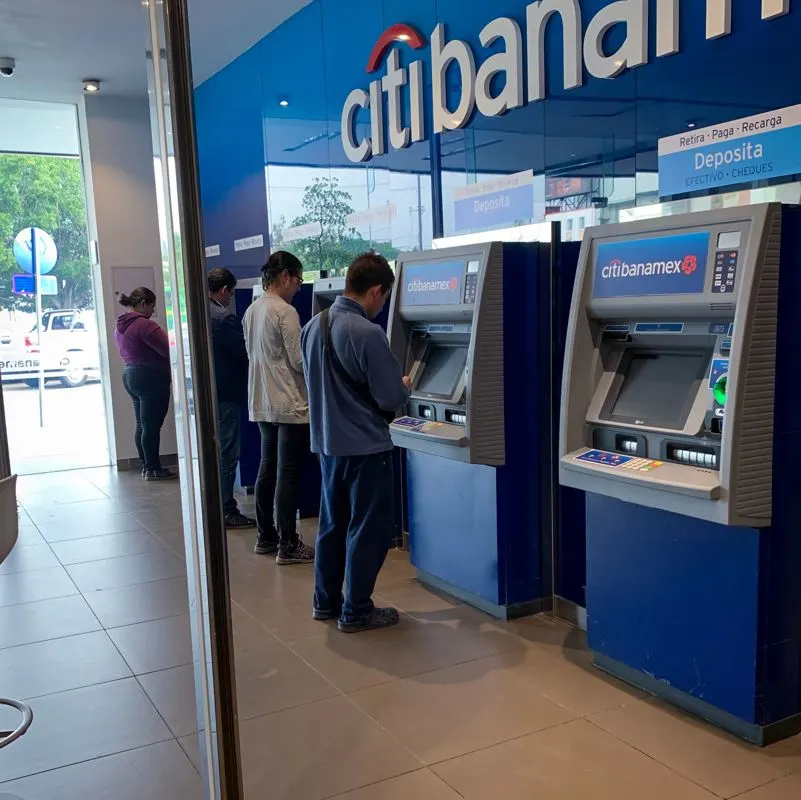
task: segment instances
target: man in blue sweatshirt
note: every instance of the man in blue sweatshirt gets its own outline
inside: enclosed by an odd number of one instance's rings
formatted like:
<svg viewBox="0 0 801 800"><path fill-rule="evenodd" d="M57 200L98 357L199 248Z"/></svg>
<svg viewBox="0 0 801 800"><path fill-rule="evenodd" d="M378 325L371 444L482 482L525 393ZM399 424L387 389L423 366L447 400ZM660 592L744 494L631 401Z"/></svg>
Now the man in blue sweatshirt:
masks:
<svg viewBox="0 0 801 800"><path fill-rule="evenodd" d="M248 357L241 323L229 306L238 280L229 269L219 268L210 271L208 275L209 305L219 421L219 434L221 466L222 496L226 528L230 530L254 528L256 522L241 513L234 496L236 473L240 456L241 406L247 397L248 375Z"/></svg>
<svg viewBox="0 0 801 800"><path fill-rule="evenodd" d="M358 257L348 269L344 295L337 298L329 310L317 315L302 331L302 355L309 397L312 451L319 454L322 473L322 493L315 565L314 619L322 620L337 619L340 631L351 632L390 627L399 621L396 609L376 608L371 597L392 538L394 519L394 484L392 450L389 422L408 400L410 383L390 349L385 332L371 320L379 314L391 292L395 276L385 257L370 252Z"/></svg>

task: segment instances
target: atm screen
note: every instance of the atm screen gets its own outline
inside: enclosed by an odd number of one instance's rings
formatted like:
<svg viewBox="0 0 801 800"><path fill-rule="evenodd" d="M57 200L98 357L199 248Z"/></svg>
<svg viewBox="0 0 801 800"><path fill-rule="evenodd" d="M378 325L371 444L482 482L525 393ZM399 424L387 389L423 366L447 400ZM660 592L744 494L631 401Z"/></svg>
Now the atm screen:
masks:
<svg viewBox="0 0 801 800"><path fill-rule="evenodd" d="M468 353L466 347L431 346L427 352L422 373L417 382L415 388L416 393L445 398L450 398L453 394L460 379L464 372Z"/></svg>
<svg viewBox="0 0 801 800"><path fill-rule="evenodd" d="M663 353L631 350L621 365L623 376L619 393L605 415L608 419L628 422L639 421L652 427L674 430L682 430L697 395L698 384L703 379L711 354L704 351L668 352Z"/></svg>

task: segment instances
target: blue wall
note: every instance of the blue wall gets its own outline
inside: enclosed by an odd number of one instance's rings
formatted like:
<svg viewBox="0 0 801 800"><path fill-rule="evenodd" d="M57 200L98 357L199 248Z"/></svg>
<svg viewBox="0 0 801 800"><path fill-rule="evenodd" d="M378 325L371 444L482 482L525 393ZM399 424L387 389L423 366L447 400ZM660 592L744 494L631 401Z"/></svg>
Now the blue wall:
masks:
<svg viewBox="0 0 801 800"><path fill-rule="evenodd" d="M415 26L428 38L436 22L446 22L446 36L467 39L481 64L487 53L478 43L478 33L489 20L506 13L525 27L525 2L473 0L315 0L198 89L196 99L203 199L208 244L221 244L221 263L237 264L254 257L231 252L233 239L260 233L266 237L283 215L290 226L299 215L299 197L314 178L338 177L350 198L345 202L353 212L396 201L397 219L376 235L381 240L394 240L404 250L416 244L410 220L418 204L410 183L416 173L423 176L423 239L448 232L453 188L485 175L509 174L532 168L538 174L604 179L601 189L608 195L618 179L655 171L657 139L686 130L689 122L700 127L800 102L801 8L797 2L788 16L761 22L758 2L733 3L732 34L717 40L705 40L703 2L680 3L680 54L655 59L655 1L651 4L650 62L608 81L585 76L584 86L567 92L562 87L561 25L550 22L545 38L549 98L492 120L476 115L469 127L372 160L368 167L349 164L340 143L340 114L344 99L353 88L369 86L365 66L374 43L391 23L402 22ZM609 0L585 0L581 3L585 25ZM607 37L607 49L621 41L621 30L613 29ZM431 104L430 72L426 70L426 114ZM450 73L448 91L453 104L459 92ZM264 166L277 170L270 186L265 186ZM411 60L409 48L401 48L403 64ZM428 48L412 56L428 60Z"/></svg>

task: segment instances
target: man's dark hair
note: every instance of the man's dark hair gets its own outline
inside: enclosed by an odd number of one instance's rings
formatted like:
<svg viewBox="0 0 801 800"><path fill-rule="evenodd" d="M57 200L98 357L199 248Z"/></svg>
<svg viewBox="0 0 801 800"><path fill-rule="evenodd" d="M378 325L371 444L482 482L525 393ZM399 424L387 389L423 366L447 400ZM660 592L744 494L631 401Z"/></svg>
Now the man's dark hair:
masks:
<svg viewBox="0 0 801 800"><path fill-rule="evenodd" d="M209 292L216 293L225 288L233 290L237 284L237 280L233 273L228 269L224 268L216 268L209 271L208 276L208 284Z"/></svg>
<svg viewBox="0 0 801 800"><path fill-rule="evenodd" d="M390 291L395 281L395 276L386 258L378 253L368 252L360 255L352 262L347 271L345 292L358 297L365 295L372 287L379 286L384 294Z"/></svg>
<svg viewBox="0 0 801 800"><path fill-rule="evenodd" d="M264 266L261 269L264 285L268 286L277 282L284 271L288 271L291 276L302 278L303 274L303 266L301 262L297 257L290 253L285 251L278 251L271 254Z"/></svg>

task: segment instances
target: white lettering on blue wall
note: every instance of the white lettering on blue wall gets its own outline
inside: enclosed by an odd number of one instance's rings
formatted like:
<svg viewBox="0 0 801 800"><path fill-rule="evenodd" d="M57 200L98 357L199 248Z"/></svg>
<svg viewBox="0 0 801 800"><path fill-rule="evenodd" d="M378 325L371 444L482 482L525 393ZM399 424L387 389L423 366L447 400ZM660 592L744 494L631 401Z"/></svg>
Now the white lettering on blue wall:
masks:
<svg viewBox="0 0 801 800"><path fill-rule="evenodd" d="M476 110L486 117L494 117L545 98L546 80L545 37L547 25L558 16L563 38L563 87L568 90L582 86L584 69L595 78L612 79L628 69L649 63L649 0L616 0L597 12L584 31L580 0L538 0L527 5L525 35L516 21L503 16L490 21L478 35L483 49L502 42L502 48L476 66L476 56L470 44L460 39L447 40L445 24L439 23L430 35L432 80L433 133L466 127ZM343 149L351 162L364 162L387 151L387 144L396 151L426 138L423 103L424 62L417 60L405 67L401 65L399 48L415 38L414 48L424 47L425 38L407 26L392 26L378 42L390 48L385 75L371 82L368 90L355 88L346 98L341 115ZM655 51L658 58L679 53L679 0L656 0ZM706 39L717 38L731 34L731 0L705 0ZM761 19L768 20L789 14L791 0L761 0ZM461 89L458 107L448 108L445 76L450 67L458 73ZM603 47L608 30L623 25L627 35L617 51L608 54ZM355 127L358 110L370 110L370 134L360 138ZM408 105L409 126L404 126L404 94ZM406 29L415 36L404 33L384 38L397 28Z"/></svg>

